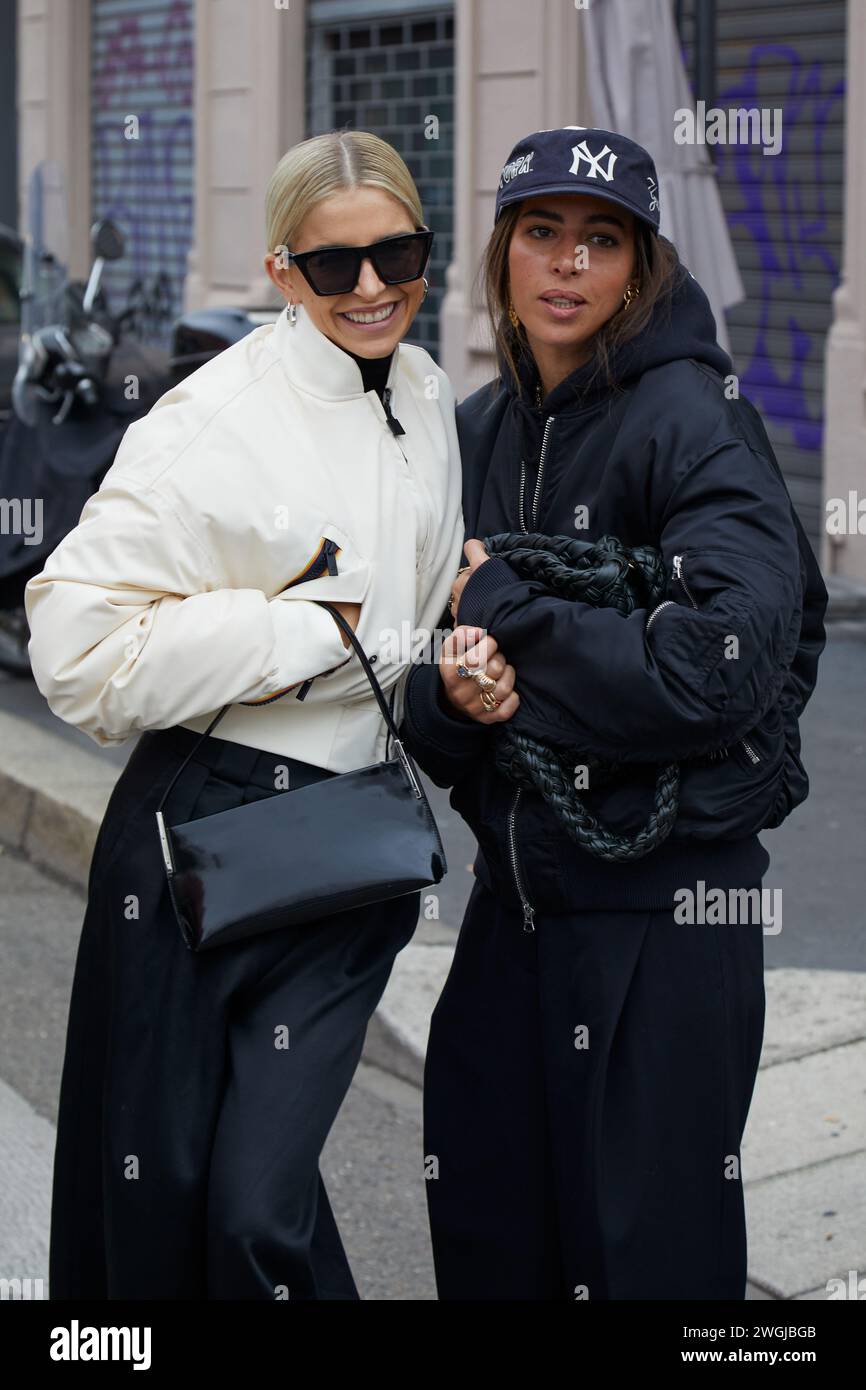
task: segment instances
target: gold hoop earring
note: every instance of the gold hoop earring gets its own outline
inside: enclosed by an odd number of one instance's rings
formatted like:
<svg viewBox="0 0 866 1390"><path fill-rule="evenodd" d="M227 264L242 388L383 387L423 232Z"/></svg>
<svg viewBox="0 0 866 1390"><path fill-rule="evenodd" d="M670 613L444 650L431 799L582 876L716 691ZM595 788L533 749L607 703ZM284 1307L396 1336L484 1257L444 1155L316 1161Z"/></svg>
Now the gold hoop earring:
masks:
<svg viewBox="0 0 866 1390"><path fill-rule="evenodd" d="M628 310L633 301L640 295L640 288L636 285L629 284L623 296L624 310Z"/></svg>
<svg viewBox="0 0 866 1390"><path fill-rule="evenodd" d="M513 304L510 294L509 293L508 304L508 317L512 327L516 332L520 326L520 322Z"/></svg>

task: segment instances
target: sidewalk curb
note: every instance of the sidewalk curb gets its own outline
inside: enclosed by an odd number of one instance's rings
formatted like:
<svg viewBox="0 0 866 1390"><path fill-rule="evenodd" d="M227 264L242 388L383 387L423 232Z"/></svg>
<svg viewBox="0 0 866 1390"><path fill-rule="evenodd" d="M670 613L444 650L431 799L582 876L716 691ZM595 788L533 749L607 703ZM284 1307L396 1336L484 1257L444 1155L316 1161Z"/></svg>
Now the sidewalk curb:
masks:
<svg viewBox="0 0 866 1390"><path fill-rule="evenodd" d="M828 594L827 622L858 621L866 620L866 584L840 575L825 575L825 582Z"/></svg>
<svg viewBox="0 0 866 1390"><path fill-rule="evenodd" d="M91 857L107 801L118 774L116 768L22 718L0 710L0 747L3 751L0 766L0 841L79 889L86 892Z"/></svg>
<svg viewBox="0 0 866 1390"><path fill-rule="evenodd" d="M111 791L120 773L117 767L18 716L0 710L0 852L5 845L83 893L87 893L90 864L98 832ZM362 1055L364 1060L421 1088L423 1075L423 1055L409 1038L396 1015L392 996L387 991L370 1021Z"/></svg>

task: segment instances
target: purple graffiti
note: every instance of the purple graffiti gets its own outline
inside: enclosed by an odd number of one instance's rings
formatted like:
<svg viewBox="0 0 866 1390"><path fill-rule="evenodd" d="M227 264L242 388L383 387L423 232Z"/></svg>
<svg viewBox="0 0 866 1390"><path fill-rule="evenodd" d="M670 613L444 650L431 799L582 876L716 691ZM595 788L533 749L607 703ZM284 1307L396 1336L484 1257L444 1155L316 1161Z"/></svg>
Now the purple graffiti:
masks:
<svg viewBox="0 0 866 1390"><path fill-rule="evenodd" d="M718 167L721 175L729 159L742 200L741 209L727 208L729 226L745 228L757 250L761 279L759 319L748 365L740 376L742 390L771 419L789 429L794 442L803 449L819 450L822 442L823 418L810 413L805 377L807 365L821 362L824 334L789 305L804 296L806 274L818 272L826 277L828 316L831 295L840 277L829 218L824 141L831 114L844 97L844 78L824 89L823 62L808 62L790 45L762 44L752 48L744 75L717 96L718 107L774 107L782 110L782 148L776 156L765 156L758 145L718 146ZM788 71L787 90L781 96L760 97L761 63L766 59L778 75L780 58ZM771 334L786 334L788 367L784 368L771 344ZM804 131L809 138L797 141L798 153L792 157L793 138Z"/></svg>
<svg viewBox="0 0 866 1390"><path fill-rule="evenodd" d="M161 15L161 29L154 41L143 39L139 14L120 17L108 33L105 54L98 81L94 82L93 96L95 109L107 110L129 100L130 91L147 89L151 100L162 99L177 104L190 105L192 100L193 42L190 0L173 0Z"/></svg>

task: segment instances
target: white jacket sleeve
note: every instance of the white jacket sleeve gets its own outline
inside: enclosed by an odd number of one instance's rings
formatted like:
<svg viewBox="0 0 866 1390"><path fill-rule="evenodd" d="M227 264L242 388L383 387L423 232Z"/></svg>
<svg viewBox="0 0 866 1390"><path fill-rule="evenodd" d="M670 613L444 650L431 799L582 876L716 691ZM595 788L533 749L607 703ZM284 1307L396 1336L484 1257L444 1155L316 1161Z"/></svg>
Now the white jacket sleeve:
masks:
<svg viewBox="0 0 866 1390"><path fill-rule="evenodd" d="M213 560L185 520L151 487L138 487L117 476L106 479L85 505L78 524L51 553L42 571L25 586L25 609L31 632L29 652L35 682L55 715L85 731L99 746L122 741L145 729L169 727L232 702L261 700L351 659L329 611L298 597L296 588L270 599L260 590L219 587Z"/></svg>

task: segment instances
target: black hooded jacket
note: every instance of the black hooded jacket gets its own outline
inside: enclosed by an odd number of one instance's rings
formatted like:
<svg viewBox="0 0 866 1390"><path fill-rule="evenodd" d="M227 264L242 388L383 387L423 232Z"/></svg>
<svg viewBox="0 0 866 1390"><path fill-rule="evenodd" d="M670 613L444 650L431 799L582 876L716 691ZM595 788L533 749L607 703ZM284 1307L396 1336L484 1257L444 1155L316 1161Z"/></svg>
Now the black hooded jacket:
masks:
<svg viewBox="0 0 866 1390"><path fill-rule="evenodd" d="M609 533L627 544L660 547L672 579L663 606L629 615L553 596L540 583L523 579L498 555L479 566L463 589L456 620L487 629L514 668L521 701L512 726L556 748L581 750L620 769L608 783L581 793L590 810L611 829L632 834L647 821L659 764L681 763L680 810L670 839L640 861L610 864L578 849L539 794L517 789L494 768L492 742L498 731L459 715L447 702L436 665L416 664L407 683L403 734L416 759L437 785L453 787L451 801L480 841L475 874L513 902L556 913L588 906L667 906L674 891L699 878L719 888L756 885L770 862L756 832L778 825L807 794L808 781L800 759L798 719L813 688L825 636L826 588L796 515L759 415L736 391L730 358L717 344L710 305L695 279L685 270L669 303L612 361L615 390L601 383L592 363L575 371L534 408L537 371L531 356L520 358L520 393L510 383L473 392L456 410L464 476L463 510L467 538L526 530L593 540Z"/></svg>

